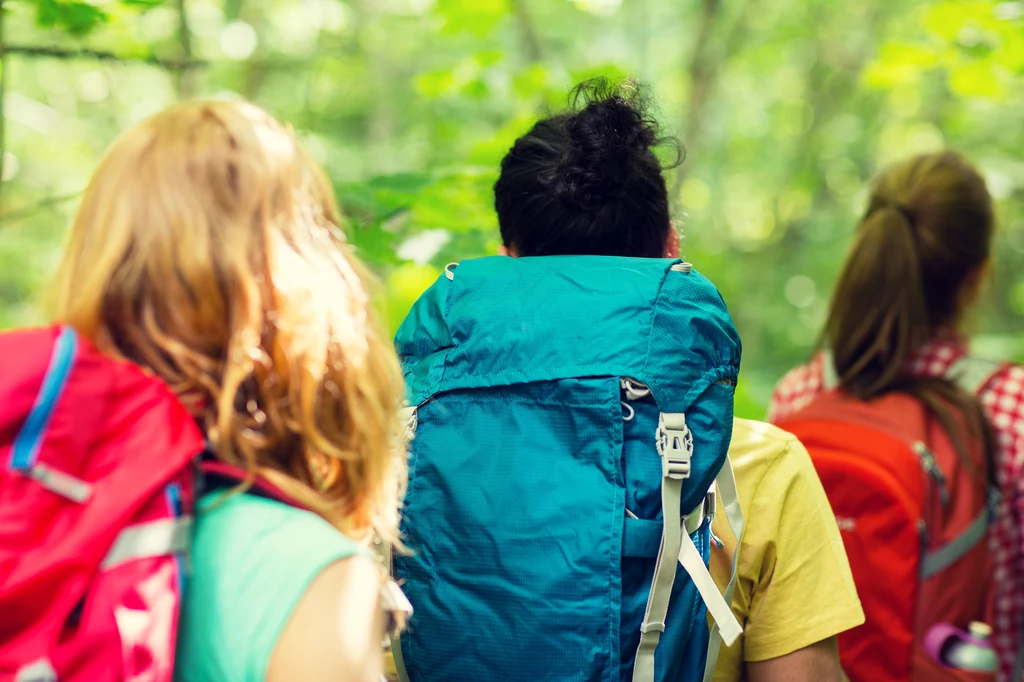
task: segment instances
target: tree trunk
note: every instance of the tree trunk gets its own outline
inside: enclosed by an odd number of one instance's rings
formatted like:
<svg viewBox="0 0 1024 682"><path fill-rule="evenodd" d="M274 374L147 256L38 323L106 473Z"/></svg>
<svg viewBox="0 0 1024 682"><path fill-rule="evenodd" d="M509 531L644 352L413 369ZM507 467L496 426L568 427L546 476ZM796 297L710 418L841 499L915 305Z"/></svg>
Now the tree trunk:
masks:
<svg viewBox="0 0 1024 682"><path fill-rule="evenodd" d="M5 114L4 103L8 73L9 61L7 57L4 29L4 13L3 0L0 0L0 206L2 206L2 192L4 181L6 147L5 142Z"/></svg>
<svg viewBox="0 0 1024 682"><path fill-rule="evenodd" d="M188 22L186 0L178 0L177 4L179 27L179 40L182 52L182 58L178 70L178 91L179 99L187 99L193 97L195 93L194 84L195 74L191 66L193 53L191 42L191 34Z"/></svg>
<svg viewBox="0 0 1024 682"><path fill-rule="evenodd" d="M533 21L531 13L526 0L512 0L512 6L519 29L528 63L534 63L542 61L544 57L544 51Z"/></svg>

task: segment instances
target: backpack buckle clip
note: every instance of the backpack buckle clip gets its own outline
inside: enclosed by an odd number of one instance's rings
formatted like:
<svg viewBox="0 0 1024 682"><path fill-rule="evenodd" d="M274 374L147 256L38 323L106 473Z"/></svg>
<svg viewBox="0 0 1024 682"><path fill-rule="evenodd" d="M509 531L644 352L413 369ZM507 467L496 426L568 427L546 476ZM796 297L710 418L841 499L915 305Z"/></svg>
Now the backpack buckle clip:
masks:
<svg viewBox="0 0 1024 682"><path fill-rule="evenodd" d="M692 434L686 424L685 415L681 413L661 413L659 417L659 423L656 433L657 450L662 459L663 477L679 480L684 480L690 476L693 447Z"/></svg>

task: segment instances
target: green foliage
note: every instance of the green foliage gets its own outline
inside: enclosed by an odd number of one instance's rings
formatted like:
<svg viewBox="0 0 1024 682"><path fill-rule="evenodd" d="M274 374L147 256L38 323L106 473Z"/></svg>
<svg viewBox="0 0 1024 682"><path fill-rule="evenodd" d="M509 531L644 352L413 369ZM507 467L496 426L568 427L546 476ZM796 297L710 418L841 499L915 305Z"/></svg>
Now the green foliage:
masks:
<svg viewBox="0 0 1024 682"><path fill-rule="evenodd" d="M650 85L666 132L682 135L688 159L668 177L688 259L720 287L744 337L744 359L736 412L761 417L772 385L787 368L806 359L818 335L832 285L863 204L865 184L883 165L912 153L955 147L968 153L982 169L999 204L1000 230L989 291L973 322L979 351L1024 359L1024 170L1021 112L1024 106L1024 3L1015 0L920 0L776 0L770 6L750 0L681 2L650 0L186 0L191 50L209 65L193 74L195 94L250 98L291 124L330 174L349 223L345 228L360 255L378 272L386 290L386 317L394 329L416 297L449 262L494 252L499 244L491 194L500 159L539 116L566 108L569 88L585 78L636 76ZM40 320L37 298L53 268L73 202L31 208L47 198L81 190L98 157L119 130L174 101L182 84L178 74L146 65L8 56L7 175L0 202L0 327ZM148 0L7 0L6 35L16 43L178 59L182 53L177 4Z"/></svg>
<svg viewBox="0 0 1024 682"><path fill-rule="evenodd" d="M90 32L100 24L110 19L107 13L92 4L75 0L37 0L36 4L37 14L37 24L42 28L60 28L74 36L81 36Z"/></svg>
<svg viewBox="0 0 1024 682"><path fill-rule="evenodd" d="M152 9L161 5L164 4L165 0L121 0L122 4L131 7L138 7L146 9Z"/></svg>

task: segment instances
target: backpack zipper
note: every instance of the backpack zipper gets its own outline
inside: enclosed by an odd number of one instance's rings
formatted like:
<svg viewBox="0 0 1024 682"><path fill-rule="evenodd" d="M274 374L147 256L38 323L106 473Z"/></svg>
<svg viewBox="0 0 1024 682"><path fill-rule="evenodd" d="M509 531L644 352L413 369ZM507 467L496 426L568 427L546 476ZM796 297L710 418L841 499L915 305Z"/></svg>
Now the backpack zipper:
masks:
<svg viewBox="0 0 1024 682"><path fill-rule="evenodd" d="M938 465L934 455L926 445L920 441L915 441L912 445L913 449L918 456L923 470L932 480L939 490L940 500L941 506L945 509L949 503L949 493L947 487L947 482L943 472Z"/></svg>

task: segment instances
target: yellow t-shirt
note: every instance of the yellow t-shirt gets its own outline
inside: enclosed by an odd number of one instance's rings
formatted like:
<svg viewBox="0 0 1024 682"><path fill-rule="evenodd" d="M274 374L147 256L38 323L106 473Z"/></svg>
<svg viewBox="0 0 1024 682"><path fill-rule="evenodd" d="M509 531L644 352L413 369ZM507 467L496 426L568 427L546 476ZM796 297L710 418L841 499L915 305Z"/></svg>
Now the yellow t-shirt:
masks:
<svg viewBox="0 0 1024 682"><path fill-rule="evenodd" d="M731 607L745 630L741 638L729 648L722 646L713 682L733 682L745 679L744 661L761 661L783 656L864 623L864 616L832 510L805 448L793 435L765 423L736 419L729 451L744 519L744 528L738 562L738 580ZM712 530L725 545L722 550L712 546L710 572L723 593L731 573L731 554L737 542L727 523L720 497Z"/></svg>

